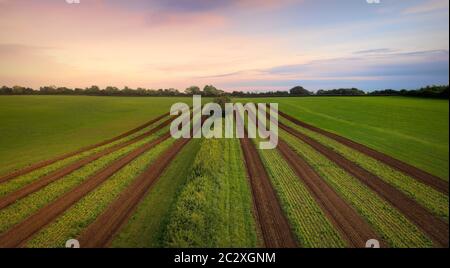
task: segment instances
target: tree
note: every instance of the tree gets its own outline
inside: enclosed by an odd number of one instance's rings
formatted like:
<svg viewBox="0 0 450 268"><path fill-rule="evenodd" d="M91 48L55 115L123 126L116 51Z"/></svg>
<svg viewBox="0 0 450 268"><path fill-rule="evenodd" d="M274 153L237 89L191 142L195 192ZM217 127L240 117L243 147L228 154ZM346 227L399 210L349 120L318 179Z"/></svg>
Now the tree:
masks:
<svg viewBox="0 0 450 268"><path fill-rule="evenodd" d="M104 89L106 90L104 90L106 95L118 95L120 92L118 88L116 87L109 86Z"/></svg>
<svg viewBox="0 0 450 268"><path fill-rule="evenodd" d="M186 88L184 92L189 95L200 95L201 93L201 91L199 87L197 86L191 86L187 88Z"/></svg>
<svg viewBox="0 0 450 268"><path fill-rule="evenodd" d="M100 93L100 88L98 86L94 85L89 88L86 88L85 93L88 95L100 95L101 91Z"/></svg>
<svg viewBox="0 0 450 268"><path fill-rule="evenodd" d="M320 96L321 95L343 96L354 96L365 95L365 92L356 88L338 88L340 89L322 90L317 91L316 95Z"/></svg>
<svg viewBox="0 0 450 268"><path fill-rule="evenodd" d="M13 90L12 92L12 88L5 86L3 86L0 90L0 94L8 95L12 94Z"/></svg>
<svg viewBox="0 0 450 268"><path fill-rule="evenodd" d="M205 85L203 92L205 96L219 96L223 94L225 92L223 91L218 89L212 85Z"/></svg>
<svg viewBox="0 0 450 268"><path fill-rule="evenodd" d="M313 94L309 91L305 89L301 86L297 86L295 87L291 89L290 88L290 93L291 95L306 96L312 95Z"/></svg>

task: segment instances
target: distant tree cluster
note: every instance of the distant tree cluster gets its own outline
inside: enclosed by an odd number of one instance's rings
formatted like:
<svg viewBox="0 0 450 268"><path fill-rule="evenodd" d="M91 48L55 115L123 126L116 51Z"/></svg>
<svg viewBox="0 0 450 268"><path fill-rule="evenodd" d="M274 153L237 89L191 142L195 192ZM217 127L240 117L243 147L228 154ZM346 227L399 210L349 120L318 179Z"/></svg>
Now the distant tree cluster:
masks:
<svg viewBox="0 0 450 268"><path fill-rule="evenodd" d="M102 89L95 85L87 88L75 88L75 89L64 87L49 86L41 87L38 91L28 87L17 86L11 87L4 86L0 88L0 95L78 95L101 96L184 96L201 95L207 97L232 96L233 97L278 97L313 96L406 96L432 98L449 98L449 85L439 86L429 86L415 90L394 90L390 89L374 91L368 93L356 88L344 88L325 90L319 90L315 93L306 89L301 86L296 86L288 91L249 92L235 91L229 93L222 90L218 89L212 85L207 85L202 89L197 86L191 86L187 88L182 92L177 89L172 88L166 89L150 89L140 88L134 89L127 87L120 89L116 87L109 86Z"/></svg>
<svg viewBox="0 0 450 268"><path fill-rule="evenodd" d="M205 85L203 89L203 91L197 86L192 86L187 88L184 92L187 95L200 95L208 97L215 97L220 96L225 94L226 93L222 90L217 89L217 88L212 85Z"/></svg>
<svg viewBox="0 0 450 268"><path fill-rule="evenodd" d="M293 88L289 91L291 95L302 96L308 96L313 95L313 93L305 89L301 86L297 86Z"/></svg>
<svg viewBox="0 0 450 268"><path fill-rule="evenodd" d="M318 90L316 93L316 95L321 96L325 95L330 96L330 95L335 96L361 96L366 94L365 92L356 88L339 88L341 89L323 90Z"/></svg>
<svg viewBox="0 0 450 268"><path fill-rule="evenodd" d="M410 96L414 97L437 98L449 99L449 85L444 86L440 86L432 85L434 86L429 86L416 90L407 90L405 89L397 91L397 90L388 89L379 91L375 91L368 93L368 95L375 96Z"/></svg>
<svg viewBox="0 0 450 268"><path fill-rule="evenodd" d="M237 91L233 91L230 95L234 97L285 97L290 96L290 93L287 91L276 91L260 92L256 92L248 91L250 92Z"/></svg>

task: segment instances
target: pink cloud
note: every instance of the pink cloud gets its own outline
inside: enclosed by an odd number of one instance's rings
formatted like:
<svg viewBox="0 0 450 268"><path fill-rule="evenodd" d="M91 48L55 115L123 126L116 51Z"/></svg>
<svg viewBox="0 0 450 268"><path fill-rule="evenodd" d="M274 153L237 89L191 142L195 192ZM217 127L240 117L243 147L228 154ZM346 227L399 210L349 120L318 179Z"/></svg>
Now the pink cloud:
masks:
<svg viewBox="0 0 450 268"><path fill-rule="evenodd" d="M220 15L212 12L190 13L174 12L169 13L154 13L149 16L147 20L147 24L152 27L172 27L176 26L197 27L220 27L226 25L227 21L226 17Z"/></svg>

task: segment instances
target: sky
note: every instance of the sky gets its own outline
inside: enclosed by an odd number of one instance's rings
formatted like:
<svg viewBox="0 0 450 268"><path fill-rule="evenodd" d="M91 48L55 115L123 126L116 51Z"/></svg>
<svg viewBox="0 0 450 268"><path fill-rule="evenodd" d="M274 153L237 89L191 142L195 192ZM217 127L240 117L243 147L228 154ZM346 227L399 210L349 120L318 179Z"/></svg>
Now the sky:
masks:
<svg viewBox="0 0 450 268"><path fill-rule="evenodd" d="M80 4L70 4L65 0L0 0L0 85L19 85L37 88L48 85L84 88L93 85L138 88L177 88L181 90L189 86L211 84L227 91L239 90L250 91L287 90L298 84L312 90L346 87L357 87L364 90L415 88L433 84L449 84L449 0L380 0L379 4L369 0L149 0L79 0Z"/></svg>

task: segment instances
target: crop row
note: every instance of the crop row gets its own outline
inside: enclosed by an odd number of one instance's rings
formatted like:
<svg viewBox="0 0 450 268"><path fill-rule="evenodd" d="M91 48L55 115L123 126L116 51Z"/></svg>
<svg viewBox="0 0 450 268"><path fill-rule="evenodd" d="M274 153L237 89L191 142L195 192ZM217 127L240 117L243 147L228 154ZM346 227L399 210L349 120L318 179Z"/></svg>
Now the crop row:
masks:
<svg viewBox="0 0 450 268"><path fill-rule="evenodd" d="M58 161L49 165L35 170L31 172L17 177L0 185L0 197L17 190L24 186L37 180L42 177L79 160L94 154L121 143L126 142L148 131L156 126L161 120L165 120L168 118L164 118L145 128L137 132L113 142L89 150L64 159Z"/></svg>
<svg viewBox="0 0 450 268"><path fill-rule="evenodd" d="M259 243L256 226L252 212L253 203L249 184L247 179L243 157L238 139L205 139L194 162L193 169L170 214L168 226L163 238L163 245L167 247L255 247Z"/></svg>
<svg viewBox="0 0 450 268"><path fill-rule="evenodd" d="M330 223L321 209L306 187L295 174L277 150L258 150L279 198L282 206L294 232L302 247L312 248L329 247L345 247L345 243L331 223Z"/></svg>
<svg viewBox="0 0 450 268"><path fill-rule="evenodd" d="M293 136L283 131L280 131L280 137L284 140L319 173L319 174L338 194L358 211L385 241L392 247L432 247L432 242L413 224L407 219L397 210L359 181L308 145L299 140Z"/></svg>
<svg viewBox="0 0 450 268"><path fill-rule="evenodd" d="M121 192L151 163L165 150L173 144L174 139L168 139L145 153L134 160L119 171L110 178L99 187L87 195L65 212L53 223L39 232L33 239L28 242L27 246L40 248L45 247L64 247L67 240L78 236L84 228L94 221L109 204L118 197Z"/></svg>
<svg viewBox="0 0 450 268"><path fill-rule="evenodd" d="M429 210L437 216L448 220L449 214L449 198L444 194L435 190L431 187L424 184L393 168L344 145L334 140L317 133L298 126L282 118L281 122L307 135L330 148L363 168L376 175L388 183L392 185L410 197Z"/></svg>
<svg viewBox="0 0 450 268"><path fill-rule="evenodd" d="M0 233L8 229L19 222L25 219L25 218L59 197L73 188L80 184L96 172L112 163L114 161L146 143L160 136L169 129L165 128L150 136L108 155L102 157L77 170L70 174L56 181L20 200L0 211Z"/></svg>
<svg viewBox="0 0 450 268"><path fill-rule="evenodd" d="M168 220L169 213L174 205L178 194L184 185L189 175L200 147L202 139L193 139L180 151L161 176L152 188L142 200L129 220L115 238L112 243L111 247L128 248L141 248L162 247L162 239L164 230Z"/></svg>

